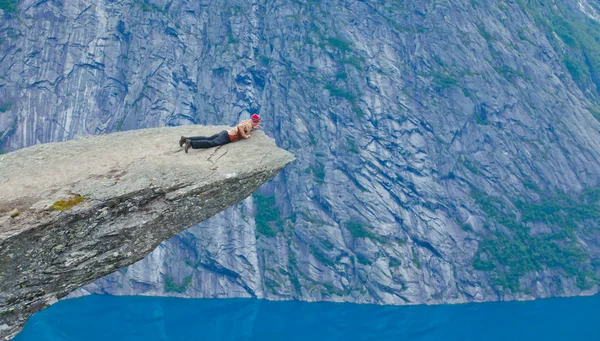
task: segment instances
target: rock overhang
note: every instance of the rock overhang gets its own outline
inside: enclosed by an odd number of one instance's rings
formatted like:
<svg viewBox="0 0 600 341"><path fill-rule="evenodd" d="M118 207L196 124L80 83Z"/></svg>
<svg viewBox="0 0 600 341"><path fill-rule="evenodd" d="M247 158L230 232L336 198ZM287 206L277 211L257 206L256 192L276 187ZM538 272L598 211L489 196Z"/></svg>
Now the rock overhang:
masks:
<svg viewBox="0 0 600 341"><path fill-rule="evenodd" d="M181 135L211 135L227 127L180 126L128 131L30 147L0 156L0 336L14 336L30 315L63 297L74 289L142 258L164 240L244 199L294 159L293 155L277 147L273 140L260 131L252 132L253 138L210 149L183 151L177 143Z"/></svg>

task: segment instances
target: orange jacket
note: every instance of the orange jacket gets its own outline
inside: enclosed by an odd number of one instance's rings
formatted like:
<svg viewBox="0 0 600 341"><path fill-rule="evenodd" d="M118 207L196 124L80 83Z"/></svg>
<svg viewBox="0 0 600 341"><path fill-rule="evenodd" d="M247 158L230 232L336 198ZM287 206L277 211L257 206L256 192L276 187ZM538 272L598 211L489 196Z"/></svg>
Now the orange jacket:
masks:
<svg viewBox="0 0 600 341"><path fill-rule="evenodd" d="M253 124L252 120L244 120L236 126L229 130L228 129L228 134L230 138L231 142L233 142L241 138L246 138L250 137L250 131L253 130Z"/></svg>

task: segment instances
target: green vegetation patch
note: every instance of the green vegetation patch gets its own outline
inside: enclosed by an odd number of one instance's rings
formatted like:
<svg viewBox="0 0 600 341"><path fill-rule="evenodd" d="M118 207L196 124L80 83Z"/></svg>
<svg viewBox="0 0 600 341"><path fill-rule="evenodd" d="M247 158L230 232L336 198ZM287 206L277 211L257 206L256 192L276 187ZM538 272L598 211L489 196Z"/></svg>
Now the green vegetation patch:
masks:
<svg viewBox="0 0 600 341"><path fill-rule="evenodd" d="M478 175L482 174L481 173L476 165L469 160L470 159L463 159L465 158L461 159L461 163L472 173Z"/></svg>
<svg viewBox="0 0 600 341"><path fill-rule="evenodd" d="M347 77L347 73L345 72L338 72L336 75L336 79L346 79Z"/></svg>
<svg viewBox="0 0 600 341"><path fill-rule="evenodd" d="M5 112L11 109L12 105L12 103L11 102L7 102L7 103L0 105L0 112Z"/></svg>
<svg viewBox="0 0 600 341"><path fill-rule="evenodd" d="M310 167L307 171L312 174L315 183L320 185L324 183L325 175L325 165L321 162L317 160L315 160L315 161Z"/></svg>
<svg viewBox="0 0 600 341"><path fill-rule="evenodd" d="M400 267L402 264L403 263L399 260L395 258L390 258L389 261L389 267L391 268L396 267Z"/></svg>
<svg viewBox="0 0 600 341"><path fill-rule="evenodd" d="M83 202L84 201L84 197L78 194L74 197L74 198L66 200L62 200L62 199L57 201L50 206L51 209L62 211L63 210L69 210L73 207Z"/></svg>
<svg viewBox="0 0 600 341"><path fill-rule="evenodd" d="M557 46L556 51L561 55L566 68L579 87L585 92L594 84L596 96L600 94L600 23L577 11L573 11L560 1L544 0L535 0L531 1L517 0L519 6L533 17L538 24L547 30L546 37ZM566 49L560 48L559 39L566 45Z"/></svg>
<svg viewBox="0 0 600 341"><path fill-rule="evenodd" d="M280 286L277 282L267 278L265 278L265 282L264 283L266 288L268 292L275 293L276 293Z"/></svg>
<svg viewBox="0 0 600 341"><path fill-rule="evenodd" d="M301 284L299 280L292 272L288 273L288 277L290 281L290 282L294 288L294 289L297 294L301 294L302 292L302 288Z"/></svg>
<svg viewBox="0 0 600 341"><path fill-rule="evenodd" d="M357 154L359 154L359 151L358 146L356 142L353 138L349 138L345 141L347 141L347 150L352 153Z"/></svg>
<svg viewBox="0 0 600 341"><path fill-rule="evenodd" d="M453 86L459 84L459 80L453 75L449 74L437 73L435 73L431 76L433 76L435 83L439 85L440 87L445 88Z"/></svg>
<svg viewBox="0 0 600 341"><path fill-rule="evenodd" d="M172 277L168 276L165 277L165 283L164 288L165 292L167 292L184 293L187 289L192 280L192 276L190 275L191 276L186 276L181 284L177 284L173 279Z"/></svg>
<svg viewBox="0 0 600 341"><path fill-rule="evenodd" d="M588 255L576 241L575 231L578 225L590 220L596 221L600 216L600 207L597 203L600 197L600 189L585 191L577 198L560 195L548 198L538 203L526 202L519 200L513 203L520 212L521 220L517 221L517 216L506 208L500 200L495 199L480 191L472 189L471 194L483 211L492 219L510 230L510 236L497 232L481 242L473 263L474 269L491 272L493 284L509 289L514 293L520 291L519 279L528 272L541 270L545 268L554 269L562 269L565 275L574 276L583 273L591 274L578 281L578 285L589 286L590 281L596 283L596 278L591 271L591 267L587 262ZM525 224L534 222L547 224L553 232L541 235L531 235L529 229Z"/></svg>
<svg viewBox="0 0 600 341"><path fill-rule="evenodd" d="M0 9L1 9L6 13L16 13L18 10L18 1L16 0L0 0Z"/></svg>
<svg viewBox="0 0 600 341"><path fill-rule="evenodd" d="M365 114L359 106L354 103L352 103L352 111L356 114L358 118L364 118L365 116Z"/></svg>
<svg viewBox="0 0 600 341"><path fill-rule="evenodd" d="M330 251L334 249L335 247L335 246L332 242L327 239L321 239L320 241L323 246L325 249Z"/></svg>
<svg viewBox="0 0 600 341"><path fill-rule="evenodd" d="M597 204L600 199L600 188L596 189L589 189L580 194L578 198L573 198L563 194L548 198L539 203L529 203L521 201L516 201L515 204L522 212L522 222L534 222L538 221L546 223L560 226L563 230L572 231L576 228L576 223L580 223L587 219L593 219L595 220L600 218L600 206Z"/></svg>
<svg viewBox="0 0 600 341"><path fill-rule="evenodd" d="M316 259L320 261L323 265L331 267L333 267L335 264L332 260L327 257L327 255L320 251L317 247L311 246L310 249L310 253L314 255Z"/></svg>
<svg viewBox="0 0 600 341"><path fill-rule="evenodd" d="M154 4L149 3L147 0L138 0L135 2L139 5L143 12L159 12L164 14L166 12L158 6Z"/></svg>
<svg viewBox="0 0 600 341"><path fill-rule="evenodd" d="M295 257L292 250L288 249L288 270L284 272L286 272L290 281L290 282L294 288L296 293L301 294L302 290L301 292L302 287L300 282L297 276L294 274L293 269L298 269L298 265ZM288 246L289 248L289 240L288 242Z"/></svg>
<svg viewBox="0 0 600 341"><path fill-rule="evenodd" d="M352 288L348 288L344 290L337 289L335 286L329 283L319 283L328 291L326 292L332 295L342 296L346 296L350 294L352 290Z"/></svg>
<svg viewBox="0 0 600 341"><path fill-rule="evenodd" d="M461 224L461 229L466 232L474 232L473 228L470 225L466 224Z"/></svg>
<svg viewBox="0 0 600 341"><path fill-rule="evenodd" d="M419 269L421 269L422 265L419 257L415 250L413 248L412 252L413 258L413 264Z"/></svg>
<svg viewBox="0 0 600 341"><path fill-rule="evenodd" d="M117 125L115 129L117 130L115 131L121 131L123 128L124 122L126 117L123 117L118 120Z"/></svg>
<svg viewBox="0 0 600 341"><path fill-rule="evenodd" d="M233 37L233 33L230 31L228 31L227 34L227 42L231 44L235 44L239 42L238 40Z"/></svg>
<svg viewBox="0 0 600 341"><path fill-rule="evenodd" d="M344 224L345 228L349 231L354 238L367 238L371 239L376 240L378 239L376 235L371 232L369 227L359 222L350 221L352 222L347 222Z"/></svg>
<svg viewBox="0 0 600 341"><path fill-rule="evenodd" d="M352 49L352 42L342 38L330 37L326 39L327 44L332 47L338 49L343 52L350 52Z"/></svg>
<svg viewBox="0 0 600 341"><path fill-rule="evenodd" d="M516 77L520 77L527 80L531 80L531 78L525 74L519 71L511 69L512 68L506 67L494 67L494 70L500 74L502 74L506 79L511 80Z"/></svg>
<svg viewBox="0 0 600 341"><path fill-rule="evenodd" d="M363 265L370 265L371 263L371 261L366 257L361 254L357 253L358 254L355 254L356 259L358 262L359 263Z"/></svg>
<svg viewBox="0 0 600 341"><path fill-rule="evenodd" d="M279 231L281 231L283 227L283 221L278 206L277 208L275 197L271 195L265 195L255 192L253 194L253 198L256 209L255 221L256 225L256 231L260 234L269 237L275 237Z"/></svg>
<svg viewBox="0 0 600 341"><path fill-rule="evenodd" d="M358 70L361 71L363 70L363 65L365 61L364 57L360 56L349 56L347 57L342 58L338 61L342 64L347 64L352 66Z"/></svg>
<svg viewBox="0 0 600 341"><path fill-rule="evenodd" d="M333 85L329 84L325 85L324 88L329 91L331 96L343 98L347 100L352 102L356 99L356 95L355 95L350 92L345 91L344 89L338 88Z"/></svg>
<svg viewBox="0 0 600 341"><path fill-rule="evenodd" d="M270 64L271 60L270 58L264 55L259 55L259 57L258 58L262 65L267 66Z"/></svg>
<svg viewBox="0 0 600 341"><path fill-rule="evenodd" d="M493 38L492 34L487 31L483 26L479 26L478 29L479 32L482 37L488 42L489 42L493 40Z"/></svg>

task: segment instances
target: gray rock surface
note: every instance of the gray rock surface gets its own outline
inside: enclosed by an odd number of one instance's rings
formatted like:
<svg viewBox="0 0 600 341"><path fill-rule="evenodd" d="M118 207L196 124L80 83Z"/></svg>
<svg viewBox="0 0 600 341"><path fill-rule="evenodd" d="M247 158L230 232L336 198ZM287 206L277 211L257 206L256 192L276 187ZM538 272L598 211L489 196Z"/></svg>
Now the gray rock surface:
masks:
<svg viewBox="0 0 600 341"><path fill-rule="evenodd" d="M205 150L191 150L187 155L177 144L180 135L210 135L223 129L216 127L165 127L108 134L65 142L38 145L0 156L0 339L9 338L19 330L31 314L55 302L81 286L141 259L153 250L159 243L245 199L262 184L273 177L294 158L290 153L276 147L274 141L261 132L254 132L251 139Z"/></svg>
<svg viewBox="0 0 600 341"><path fill-rule="evenodd" d="M169 125L206 124L232 125L256 111L262 115L264 131L298 158L258 194L160 245L149 257L85 288L89 292L197 297L265 297L271 299L329 300L386 304L451 303L587 294L598 291L600 244L595 190L600 184L600 135L598 89L597 2L564 0L520 1L457 0L373 1L179 1L155 0L110 1L66 0L61 2L20 0L19 11L0 22L0 132L0 146L5 150L110 131ZM583 34L580 25L591 28Z"/></svg>

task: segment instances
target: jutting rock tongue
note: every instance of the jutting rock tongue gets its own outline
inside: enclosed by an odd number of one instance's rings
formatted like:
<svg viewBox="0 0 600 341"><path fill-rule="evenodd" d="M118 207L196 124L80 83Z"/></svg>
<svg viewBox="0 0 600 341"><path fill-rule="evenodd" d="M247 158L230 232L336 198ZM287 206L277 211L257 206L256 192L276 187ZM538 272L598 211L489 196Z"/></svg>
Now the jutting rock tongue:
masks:
<svg viewBox="0 0 600 341"><path fill-rule="evenodd" d="M21 329L29 316L55 302L73 290L141 259L163 241L244 199L295 159L293 155L277 147L273 140L260 131L252 133L254 138L207 150L191 150L188 155L177 145L180 135L212 135L225 127L182 126L138 130L97 136L64 142L38 145L0 156L0 339L10 339Z"/></svg>

